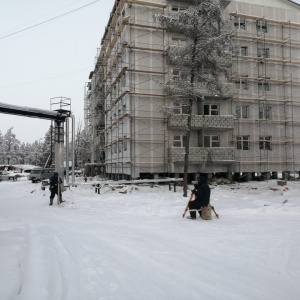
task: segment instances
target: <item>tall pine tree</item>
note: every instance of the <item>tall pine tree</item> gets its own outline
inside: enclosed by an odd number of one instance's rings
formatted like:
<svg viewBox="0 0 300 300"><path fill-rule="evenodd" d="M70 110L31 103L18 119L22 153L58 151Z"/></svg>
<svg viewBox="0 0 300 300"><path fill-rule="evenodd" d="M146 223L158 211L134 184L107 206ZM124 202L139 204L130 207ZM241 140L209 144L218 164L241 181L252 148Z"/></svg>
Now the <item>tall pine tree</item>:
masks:
<svg viewBox="0 0 300 300"><path fill-rule="evenodd" d="M3 159L4 163L9 165L12 164L17 164L20 160L19 150L20 146L20 142L17 138L16 140L16 135L12 132L13 128L14 127L10 127L6 133L3 138Z"/></svg>
<svg viewBox="0 0 300 300"><path fill-rule="evenodd" d="M169 64L178 70L179 74L166 84L166 89L172 99L174 107L179 106L185 106L187 117L184 123L185 141L184 168L184 196L187 196L188 169L189 163L191 123L193 105L203 98L203 86L213 95L222 95L222 89L221 78L227 75L227 68L224 66L222 57L228 60L228 55L231 50L231 43L229 34L225 30L226 27L222 17L222 9L218 1L203 0L201 1L196 1L194 5L187 10L179 11L170 15L157 14L155 16L167 31L171 31L186 40L186 43L179 46L170 46L166 52L167 60Z"/></svg>

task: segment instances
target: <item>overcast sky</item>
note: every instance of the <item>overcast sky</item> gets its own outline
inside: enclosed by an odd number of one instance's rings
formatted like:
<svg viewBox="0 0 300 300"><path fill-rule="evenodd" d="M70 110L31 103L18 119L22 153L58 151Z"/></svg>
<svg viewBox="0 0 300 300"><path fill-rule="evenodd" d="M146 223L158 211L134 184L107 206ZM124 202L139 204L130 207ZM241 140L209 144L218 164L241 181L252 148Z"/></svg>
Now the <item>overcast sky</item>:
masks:
<svg viewBox="0 0 300 300"><path fill-rule="evenodd" d="M0 102L23 106L45 109L50 109L50 98L61 96L71 98L72 104L71 109L75 116L77 122L83 119L84 112L83 108L84 86L88 79L89 72L93 70L96 52L99 47L102 36L115 0L102 0L52 21L28 30L24 29L53 18L94 2L96 0L9 0L0 0ZM10 127L14 127L13 131L21 142L32 142L43 138L50 125L50 121L7 115L0 112L0 130L4 135Z"/></svg>
<svg viewBox="0 0 300 300"><path fill-rule="evenodd" d="M94 58L99 47L103 33L115 0L101 0L91 5L52 21L25 31L22 30L71 11L96 0L10 0L0 0L0 102L21 106L25 106L50 110L50 98L61 96L71 98L72 105L71 109L75 116L76 122L83 119L83 108L84 86L88 79L89 72L94 69ZM9 115L0 113L0 130L4 135L10 127L14 127L13 131L21 142L32 142L43 138L50 125L50 121Z"/></svg>

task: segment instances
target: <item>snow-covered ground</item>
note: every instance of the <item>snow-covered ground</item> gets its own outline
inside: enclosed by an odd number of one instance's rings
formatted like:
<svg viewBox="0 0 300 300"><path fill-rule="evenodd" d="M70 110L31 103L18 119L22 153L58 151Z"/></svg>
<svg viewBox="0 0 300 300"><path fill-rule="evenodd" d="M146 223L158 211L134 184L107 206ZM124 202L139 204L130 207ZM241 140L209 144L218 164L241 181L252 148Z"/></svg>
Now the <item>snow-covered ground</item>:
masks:
<svg viewBox="0 0 300 300"><path fill-rule="evenodd" d="M175 193L166 185L154 186L141 186L129 188L126 194L107 188L101 189L101 194L96 194L92 185L83 183L63 193L64 202L60 207L55 203L49 207L49 190L42 191L40 184L34 184L22 177L18 182L0 182L0 300L98 300L102 299L125 300L184 300L188 299L227 300L300 300L300 182L288 182L288 188L277 186L276 181L244 183L240 184L213 186L211 201L220 217L208 221L183 219L182 215L188 199L183 197L181 188Z"/></svg>

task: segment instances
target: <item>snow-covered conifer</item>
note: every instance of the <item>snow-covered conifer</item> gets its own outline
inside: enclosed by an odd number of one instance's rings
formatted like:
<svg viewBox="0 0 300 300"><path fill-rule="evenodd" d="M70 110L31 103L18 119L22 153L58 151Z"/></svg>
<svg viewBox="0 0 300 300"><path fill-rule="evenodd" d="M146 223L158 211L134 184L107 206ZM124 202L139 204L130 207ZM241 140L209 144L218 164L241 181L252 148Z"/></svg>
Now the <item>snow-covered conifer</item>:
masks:
<svg viewBox="0 0 300 300"><path fill-rule="evenodd" d="M226 30L226 25L222 17L222 9L218 1L204 0L200 1L195 1L193 5L186 10L179 11L168 15L158 14L154 16L166 30L179 37L186 42L179 45L170 45L166 51L166 57L168 64L178 71L169 82L165 84L166 91L172 100L173 108L167 107L162 109L169 114L172 114L172 110L179 106L184 106L187 117L183 125L186 141L185 146L184 169L184 196L187 196L187 181L189 157L189 145L191 128L192 110L194 104L198 101L202 101L205 95L203 90L206 90L206 95L222 96L223 90L222 82L226 79L228 66L225 62L230 61L231 43L229 34Z"/></svg>

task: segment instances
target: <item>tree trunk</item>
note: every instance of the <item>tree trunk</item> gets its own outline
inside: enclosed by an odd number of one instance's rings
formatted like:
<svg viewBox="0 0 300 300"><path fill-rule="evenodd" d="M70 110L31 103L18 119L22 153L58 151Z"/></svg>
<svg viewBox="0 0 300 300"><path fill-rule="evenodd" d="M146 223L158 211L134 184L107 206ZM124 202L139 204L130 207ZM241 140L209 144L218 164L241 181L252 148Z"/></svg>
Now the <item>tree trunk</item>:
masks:
<svg viewBox="0 0 300 300"><path fill-rule="evenodd" d="M189 161L189 157L190 147L189 147L191 128L191 122L192 112L193 100L190 96L189 103L189 107L187 123L186 136L185 154L184 159L184 175L183 177L184 181L183 196L186 197L187 197L187 193L188 187L187 189L188 183L188 173Z"/></svg>
<svg viewBox="0 0 300 300"><path fill-rule="evenodd" d="M189 95L189 107L187 123L186 136L185 154L184 159L184 177L183 175L184 180L183 195L185 197L187 197L188 183L188 177L189 159L190 145L191 123L192 115L193 99L193 95ZM198 37L196 36L195 35L192 53L192 61L194 61L196 57L196 46L198 41ZM195 79L195 69L193 66L191 69L190 86L193 88L194 83Z"/></svg>

